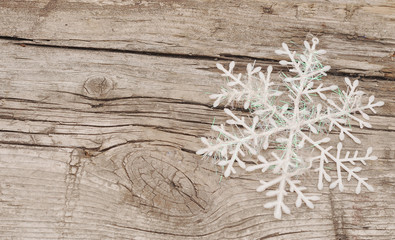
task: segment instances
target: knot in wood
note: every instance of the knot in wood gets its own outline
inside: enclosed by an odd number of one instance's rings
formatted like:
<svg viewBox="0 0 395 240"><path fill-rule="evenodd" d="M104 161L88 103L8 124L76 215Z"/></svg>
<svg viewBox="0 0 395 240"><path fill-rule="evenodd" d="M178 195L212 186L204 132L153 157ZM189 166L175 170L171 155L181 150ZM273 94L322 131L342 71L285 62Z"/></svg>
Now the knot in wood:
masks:
<svg viewBox="0 0 395 240"><path fill-rule="evenodd" d="M86 80L84 84L84 91L89 95L95 97L103 97L107 95L114 87L114 83L112 80L102 76L98 77L91 77Z"/></svg>
<svg viewBox="0 0 395 240"><path fill-rule="evenodd" d="M177 162L179 162L181 155L168 155L166 151L162 151L150 149L143 151L136 151L126 156L122 163L125 172L130 181L129 184L133 194L137 195L141 204L147 206L151 206L155 211L159 211L165 214L170 214L187 215L194 214L205 209L206 201L198 197L198 191L194 184L193 180L177 166Z"/></svg>

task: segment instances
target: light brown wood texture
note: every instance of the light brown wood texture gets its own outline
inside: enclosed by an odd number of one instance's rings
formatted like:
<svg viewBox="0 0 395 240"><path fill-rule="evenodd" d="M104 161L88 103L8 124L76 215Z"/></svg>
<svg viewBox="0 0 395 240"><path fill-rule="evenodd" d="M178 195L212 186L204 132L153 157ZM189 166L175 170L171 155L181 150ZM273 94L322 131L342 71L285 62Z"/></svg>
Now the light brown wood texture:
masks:
<svg viewBox="0 0 395 240"><path fill-rule="evenodd" d="M395 1L356 1L216 1L50 0L5 0L0 3L0 239L325 239L391 239L395 234L395 82ZM219 91L223 80L215 66L216 62L227 63L232 59L238 63L236 70L243 71L247 63L256 60L256 64L265 67L272 63L275 72L283 70L276 62L281 58L273 53L284 41L297 50L312 35L320 37L320 47L329 50L324 62L333 66L325 84L337 83L342 88L344 76L360 80L360 89L386 103L371 117L372 129L361 129L353 124L354 133L363 141L359 146L348 140L344 142L345 148L363 150L372 145L379 160L367 164L362 173L375 188L375 192L354 193L356 181L346 182L345 192L326 187L320 193L316 187L317 178L315 174L303 176L309 192L318 192L321 198L312 209L294 207L294 196L287 199L293 213L274 220L272 209L262 208L268 197L255 191L261 174L240 172L227 179L221 179L221 169L208 160L203 160L194 152L202 146L199 137L209 135L213 117L218 122L226 120L222 107L213 110L208 94ZM331 138L338 141L334 133Z"/></svg>

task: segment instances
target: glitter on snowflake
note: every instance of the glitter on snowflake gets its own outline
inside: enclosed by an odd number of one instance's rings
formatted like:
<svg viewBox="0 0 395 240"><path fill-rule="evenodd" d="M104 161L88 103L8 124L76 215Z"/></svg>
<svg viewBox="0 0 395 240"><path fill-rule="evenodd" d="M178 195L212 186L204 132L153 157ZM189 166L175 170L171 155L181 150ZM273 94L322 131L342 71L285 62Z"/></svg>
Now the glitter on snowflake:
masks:
<svg viewBox="0 0 395 240"><path fill-rule="evenodd" d="M358 123L361 128L365 127L370 128L369 117L366 111L370 110L375 113L374 107L383 106L383 101L375 102L374 95L365 100L363 91L357 90L358 80L352 82L346 77L347 91L341 91L335 84L324 88L322 80L331 66L324 66L319 62L320 57L325 51L316 49L319 40L313 37L311 46L308 41L304 42L305 51L300 54L290 50L284 42L281 50L276 50L276 54L287 55L289 59L280 61L280 64L289 68L289 74L282 73L282 82L284 90L271 81L272 66L267 67L266 76L260 68L248 63L246 75L232 73L236 63L230 62L228 70L218 63L217 68L223 72L228 81L226 86L222 88L221 93L211 95L210 99L215 99L213 106L217 107L221 102L226 101L226 105L241 103L245 110L249 110L249 117L239 117L231 110L225 107L224 112L231 118L224 124L212 125L212 130L218 134L218 138L200 138L206 147L197 151L198 155L211 156L219 160L215 163L225 168L224 177L236 173L235 162L248 172L258 170L263 173L262 177L270 176L274 174L264 174L270 171L275 174L275 178L261 180L257 188L258 192L266 191L267 197L277 197L274 201L265 204L264 208L274 208L274 216L280 220L283 213L290 214L290 209L284 202L284 198L291 192L296 194L296 207L300 207L303 201L310 209L314 207L312 201L319 200L317 196L304 194L306 188L301 185L300 176L308 171L318 172L318 189L322 190L324 179L330 183L330 188L338 187L341 192L344 188L342 172L348 173L347 182L354 178L357 182L355 193L359 194L362 186L366 187L369 191L373 191L373 187L367 183L367 179L358 175L362 168L354 166L359 162L366 166L366 160L377 160L376 156L371 155L373 149L369 147L362 157L356 150L351 158L348 150L343 156L342 151L343 144L339 142L336 147L337 151L332 151L332 146L326 147L331 140L328 136L329 131L339 130L339 138L342 142L346 136L350 138L356 143L361 144L360 138L352 134L351 122ZM330 162L335 165L337 174L334 178L329 175L327 166ZM258 163L247 167L245 161L257 158Z"/></svg>

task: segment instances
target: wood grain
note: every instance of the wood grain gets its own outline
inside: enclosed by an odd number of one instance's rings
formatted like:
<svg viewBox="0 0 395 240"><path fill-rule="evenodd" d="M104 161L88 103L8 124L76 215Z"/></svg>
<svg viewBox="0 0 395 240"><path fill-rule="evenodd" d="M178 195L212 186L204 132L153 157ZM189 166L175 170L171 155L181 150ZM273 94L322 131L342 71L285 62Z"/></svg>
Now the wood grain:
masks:
<svg viewBox="0 0 395 240"><path fill-rule="evenodd" d="M132 1L119 0L47 1L27 1L1 1L0 6L0 84L0 239L389 239L395 235L395 151L394 147L395 115L394 52L395 40L393 1L372 1L368 4L357 1L306 1L298 3L269 1ZM208 95L219 90L223 81L214 65L218 61L225 63L234 58L238 63L235 71L243 71L247 63L257 59L256 64L265 67L272 63L275 70L284 70L276 62L279 58L273 54L282 41L300 43L311 34L319 36L323 47L329 51L327 62L333 66L326 84L335 83L344 88L343 77L358 78L362 90L385 102L376 115L371 115L372 129L352 128L362 141L361 146L345 140L345 148L363 150L372 145L379 161L369 162L363 173L376 190L371 193L364 191L359 195L353 194L355 182L347 183L345 192L324 188L314 209L295 208L280 221L274 219L272 210L262 208L268 197L255 191L260 175L241 172L228 179L221 179L221 169L214 166L210 160L203 160L194 153L201 145L199 138L208 135L214 116L218 122L226 119L221 107L213 109ZM310 192L316 192L316 175L306 175L304 180ZM294 200L291 196L287 201L291 207Z"/></svg>
<svg viewBox="0 0 395 240"><path fill-rule="evenodd" d="M395 50L395 3L390 0L377 0L364 3L357 1L309 1L297 2L289 0L285 1L241 1L237 0L215 1L206 0L202 1L130 1L108 0L60 1L34 0L32 1L2 1L0 15L3 23L0 27L0 36L9 36L25 39L27 44L37 44L107 49L158 54L191 56L224 57L241 56L266 59L280 59L273 53L281 42L295 44L305 39L309 33L321 38L324 48L331 49L327 63L340 72L395 79L393 73L394 63L390 59Z"/></svg>

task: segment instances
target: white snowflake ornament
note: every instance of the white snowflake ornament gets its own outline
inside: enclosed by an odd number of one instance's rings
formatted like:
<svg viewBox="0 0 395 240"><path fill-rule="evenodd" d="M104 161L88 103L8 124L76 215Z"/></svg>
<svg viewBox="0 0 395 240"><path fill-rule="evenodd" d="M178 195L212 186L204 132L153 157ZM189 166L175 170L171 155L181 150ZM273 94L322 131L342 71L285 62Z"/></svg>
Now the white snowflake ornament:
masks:
<svg viewBox="0 0 395 240"><path fill-rule="evenodd" d="M349 152L342 154L343 145L339 141L335 150L327 144L332 140L327 136L329 132L339 131L339 138L341 142L347 136L357 143L361 143L360 139L352 133L350 122L358 123L361 128L365 127L370 128L369 117L366 111L370 110L375 113L374 108L384 105L383 101L375 102L374 96L370 96L366 102L363 91L357 90L358 80L352 82L346 77L347 90L340 91L336 85L325 87L320 79L325 76L331 66L323 66L318 59L326 51L315 49L320 41L313 37L311 46L306 40L304 44L305 50L300 54L290 50L284 42L281 50L276 50L276 54L288 56L289 60L281 60L280 64L289 68L289 74L282 73L282 78L283 87L276 86L271 80L272 66L267 67L266 75L262 72L260 68L248 63L245 75L232 73L236 63L230 62L228 70L218 63L217 67L229 81L219 94L214 94L209 97L216 100L212 106L217 107L221 102L226 101L226 105L241 103L245 110L249 110L249 117L239 117L231 110L225 107L224 112L231 118L224 124L212 125L212 130L218 134L217 138L200 138L206 147L197 151L198 155L211 156L218 160L217 164L225 168L224 177L236 173L236 161L238 166L248 172L258 170L262 172L262 180L257 188L258 192L266 191L266 195L277 199L265 204L264 208L274 208L274 216L280 220L283 213L290 214L290 209L283 201L289 192L296 194L296 207L300 207L303 201L310 209L314 207L312 201L318 200L318 197L305 194L306 188L302 186L299 176L311 170L318 173L318 190L323 189L324 180L330 183L330 188L338 187L341 192L344 188L342 172L348 173L347 182L353 178L357 180L356 193L359 194L362 186L366 187L369 191L373 191L373 187L367 183L367 179L358 175L362 168L355 165L359 162L366 166L366 160L376 160L377 156L371 156L372 148L368 148L366 152L362 157L356 150L351 157ZM337 175L331 178L326 166L331 163L336 166ZM257 164L247 167L245 160L257 159ZM270 170L274 174L267 174Z"/></svg>

